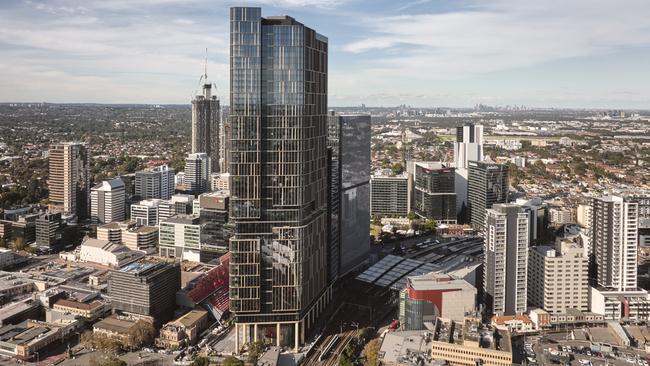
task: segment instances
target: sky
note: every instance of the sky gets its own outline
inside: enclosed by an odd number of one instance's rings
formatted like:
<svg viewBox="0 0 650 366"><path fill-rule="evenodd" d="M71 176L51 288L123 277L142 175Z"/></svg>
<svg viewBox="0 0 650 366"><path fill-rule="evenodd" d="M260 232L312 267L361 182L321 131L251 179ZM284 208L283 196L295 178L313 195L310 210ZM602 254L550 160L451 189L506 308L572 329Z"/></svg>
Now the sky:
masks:
<svg viewBox="0 0 650 366"><path fill-rule="evenodd" d="M229 78L229 6L260 6L263 16L288 14L329 38L329 106L393 106L405 104L417 107L470 107L480 103L488 105L522 105L533 107L650 109L650 2L646 0L242 0L0 0L0 102L127 103L188 104L199 85L207 50L209 78L217 84L217 92L224 104L228 104Z"/></svg>

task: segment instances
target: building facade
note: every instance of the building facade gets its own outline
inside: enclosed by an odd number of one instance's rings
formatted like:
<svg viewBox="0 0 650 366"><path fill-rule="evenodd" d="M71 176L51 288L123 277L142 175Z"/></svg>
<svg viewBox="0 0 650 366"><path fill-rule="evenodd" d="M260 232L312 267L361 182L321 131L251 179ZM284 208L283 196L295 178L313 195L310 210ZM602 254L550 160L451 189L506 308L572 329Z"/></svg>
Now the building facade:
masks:
<svg viewBox="0 0 650 366"><path fill-rule="evenodd" d="M329 159L328 170L329 183L328 198L329 227L328 270L330 280L336 279L339 275L343 275L363 263L370 249L369 227L370 223L370 154L371 120L369 115L339 115L331 113L328 119L328 155Z"/></svg>
<svg viewBox="0 0 650 366"><path fill-rule="evenodd" d="M201 250L201 243L200 239L201 227L199 223L199 217L191 215L177 215L160 222L158 250L161 257L170 258L177 258L190 261L201 262L200 256Z"/></svg>
<svg viewBox="0 0 650 366"><path fill-rule="evenodd" d="M415 185L413 193L414 197L414 212L421 217L434 220L439 223L448 224L457 224L455 183L455 169L448 167L444 163L422 162L415 162Z"/></svg>
<svg viewBox="0 0 650 366"><path fill-rule="evenodd" d="M49 176L48 180L49 198L49 207L52 212L61 212L66 215L75 215L81 219L87 218L90 210L90 203L88 198L90 189L90 182L89 159L88 152L84 143L72 142L51 145L49 152Z"/></svg>
<svg viewBox="0 0 650 366"><path fill-rule="evenodd" d="M619 291L633 291L637 289L637 262L638 240L638 203L625 201L622 197L612 196L593 198L592 207L592 236L591 241L595 258L597 285Z"/></svg>
<svg viewBox="0 0 650 366"><path fill-rule="evenodd" d="M574 242L566 240L557 240L555 247L545 246L531 247L529 251L528 280L528 300L531 305L541 308L552 314L563 314L566 309L576 309L582 311L589 311L589 284L588 280L589 270L589 260L583 248Z"/></svg>
<svg viewBox="0 0 650 366"><path fill-rule="evenodd" d="M289 16L262 18L260 8L236 7L230 11L231 39L230 166L231 184L230 215L235 227L234 236L230 241L230 305L236 321L236 345L260 339L280 345L290 345L296 348L305 341L305 335L328 300L327 254L327 39Z"/></svg>
<svg viewBox="0 0 650 366"><path fill-rule="evenodd" d="M162 261L156 262L144 260L132 263L118 270L111 271L108 283L108 295L111 299L111 303L114 310L151 317L159 324L171 319L174 313L176 292L180 289L180 264L176 262L166 262Z"/></svg>
<svg viewBox="0 0 650 366"><path fill-rule="evenodd" d="M97 224L101 224L125 220L125 187L123 181L119 178L112 179L104 181L91 189L90 197L91 203L91 221Z"/></svg>
<svg viewBox="0 0 650 366"><path fill-rule="evenodd" d="M371 198L370 210L372 216L406 217L411 209L411 175L405 174L397 176L373 175L370 180Z"/></svg>
<svg viewBox="0 0 650 366"><path fill-rule="evenodd" d="M210 188L211 159L209 155L205 153L193 153L188 155L185 161L185 176L184 183L188 191L195 195L208 191Z"/></svg>
<svg viewBox="0 0 650 366"><path fill-rule="evenodd" d="M511 204L496 204L486 211L486 220L484 253L484 293L489 315L513 315L525 312L527 304L527 288L529 233L529 221L528 214L517 205Z"/></svg>
<svg viewBox="0 0 650 366"><path fill-rule="evenodd" d="M219 172L220 152L220 102L216 95L212 95L212 84L206 82L203 86L203 94L196 95L192 100L192 153L205 153L210 159L210 170L213 172ZM205 75L205 81L207 81L207 75Z"/></svg>
<svg viewBox="0 0 650 366"><path fill-rule="evenodd" d="M469 220L471 225L477 228L483 228L485 225L485 220L486 210L490 209L494 203L506 203L508 199L509 181L508 169L507 165L486 162L470 161L468 164L468 187L467 194L468 198Z"/></svg>
<svg viewBox="0 0 650 366"><path fill-rule="evenodd" d="M143 171L139 171L135 173L135 195L139 197L143 200L152 199L169 199L174 193L174 185L175 171L167 165L162 165Z"/></svg>

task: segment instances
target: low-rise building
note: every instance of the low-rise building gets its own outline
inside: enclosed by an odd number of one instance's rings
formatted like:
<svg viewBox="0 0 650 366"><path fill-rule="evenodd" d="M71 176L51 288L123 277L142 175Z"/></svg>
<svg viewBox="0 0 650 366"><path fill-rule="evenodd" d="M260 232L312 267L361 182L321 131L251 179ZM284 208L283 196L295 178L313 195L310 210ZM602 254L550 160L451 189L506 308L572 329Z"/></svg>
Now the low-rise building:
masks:
<svg viewBox="0 0 650 366"><path fill-rule="evenodd" d="M28 320L19 324L6 325L0 328L0 353L9 356L14 357L20 360L33 360L35 354L44 348L56 342L60 342L66 338L73 330L73 324L60 322L56 324L32 320Z"/></svg>
<svg viewBox="0 0 650 366"><path fill-rule="evenodd" d="M111 316L101 320L93 325L93 334L96 334L126 342L130 336L131 330L136 324L136 319L118 316Z"/></svg>
<svg viewBox="0 0 650 366"><path fill-rule="evenodd" d="M474 311L477 291L475 287L471 285L465 280L457 279L445 274L430 273L425 275L408 277L406 287L400 292L399 320L403 330L418 330L425 329L424 322L434 322L437 317L458 321L462 321L467 313Z"/></svg>
<svg viewBox="0 0 650 366"><path fill-rule="evenodd" d="M527 315L523 314L521 315L513 315L493 316L491 320L491 325L501 330L508 331L512 333L523 333L537 330L536 329L536 325Z"/></svg>
<svg viewBox="0 0 650 366"><path fill-rule="evenodd" d="M88 321L93 321L104 315L110 308L103 302L96 300L87 303L66 299L59 299L53 304L53 309L65 313L69 313Z"/></svg>
<svg viewBox="0 0 650 366"><path fill-rule="evenodd" d="M195 309L185 314L179 318L166 324L161 328L159 337L156 340L156 346L163 348L170 348L177 349L182 346L195 344L201 331L206 327L208 319L208 314L205 310Z"/></svg>
<svg viewBox="0 0 650 366"><path fill-rule="evenodd" d="M485 366L511 366L513 359L512 354L511 337L509 333L504 331L494 331L493 329L485 328L477 318L467 318L461 323L439 321L431 348L431 357L436 360L441 360L450 365L459 366L474 366L478 363Z"/></svg>
<svg viewBox="0 0 650 366"><path fill-rule="evenodd" d="M606 320L633 320L646 321L650 319L650 296L646 290L638 289L631 291L620 291L603 287L589 287L590 310L594 313L603 315Z"/></svg>
<svg viewBox="0 0 650 366"><path fill-rule="evenodd" d="M79 262L91 262L113 267L122 267L143 257L143 253L137 251L133 251L123 245L97 239L89 238L83 242L79 254Z"/></svg>

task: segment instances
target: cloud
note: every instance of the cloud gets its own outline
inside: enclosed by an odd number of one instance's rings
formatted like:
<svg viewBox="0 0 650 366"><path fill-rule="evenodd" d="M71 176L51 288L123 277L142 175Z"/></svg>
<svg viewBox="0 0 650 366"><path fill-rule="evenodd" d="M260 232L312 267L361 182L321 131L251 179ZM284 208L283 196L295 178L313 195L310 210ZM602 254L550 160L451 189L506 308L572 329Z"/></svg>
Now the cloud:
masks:
<svg viewBox="0 0 650 366"><path fill-rule="evenodd" d="M616 51L621 47L650 46L650 19L646 16L650 10L647 1L634 0L617 2L579 0L571 1L501 0L489 4L481 3L451 12L366 18L362 23L370 35L346 44L343 49L348 52L359 54L372 52L377 55L367 62L368 67L385 72L398 71L404 76L432 79L446 79L534 65L550 61L587 56L596 56ZM394 55L389 52L399 50Z"/></svg>

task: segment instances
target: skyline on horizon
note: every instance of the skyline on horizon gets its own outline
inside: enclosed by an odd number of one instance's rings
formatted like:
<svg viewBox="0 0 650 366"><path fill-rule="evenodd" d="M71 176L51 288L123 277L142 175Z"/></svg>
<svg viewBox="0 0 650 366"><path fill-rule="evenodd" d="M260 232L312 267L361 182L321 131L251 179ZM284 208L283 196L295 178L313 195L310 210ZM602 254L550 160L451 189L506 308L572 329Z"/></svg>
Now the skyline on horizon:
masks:
<svg viewBox="0 0 650 366"><path fill-rule="evenodd" d="M262 7L263 16L287 14L315 28L329 39L329 106L395 106L468 108L477 104L590 109L650 109L650 20L646 17L650 4L641 0L630 0L616 4L578 0L540 4L532 0L456 1L414 0L397 5L387 0L248 0L243 5ZM225 106L229 104L229 71L228 8L242 3L219 0L216 5L200 0L92 0L83 2L72 0L11 0L0 5L0 16L7 21L0 25L0 81L0 102L104 103L111 104L188 104L202 74L206 47L208 51L208 77L218 85L217 93Z"/></svg>

